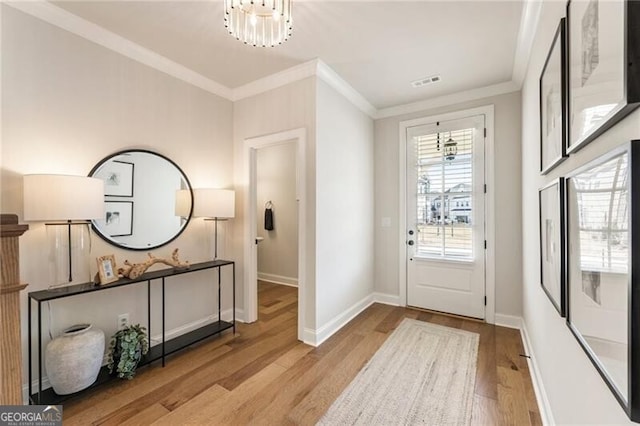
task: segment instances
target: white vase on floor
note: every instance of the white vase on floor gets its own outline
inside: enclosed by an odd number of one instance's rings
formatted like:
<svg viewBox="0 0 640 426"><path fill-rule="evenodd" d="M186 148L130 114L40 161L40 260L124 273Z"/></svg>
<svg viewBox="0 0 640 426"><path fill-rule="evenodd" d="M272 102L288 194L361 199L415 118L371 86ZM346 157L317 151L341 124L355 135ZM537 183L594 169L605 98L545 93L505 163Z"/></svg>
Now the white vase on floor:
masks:
<svg viewBox="0 0 640 426"><path fill-rule="evenodd" d="M77 392L91 386L96 380L102 364L105 346L105 337L102 330L95 328L90 324L77 324L63 331L62 335L54 339L47 345L45 353L45 364L48 378L55 392L60 395L65 395Z"/></svg>

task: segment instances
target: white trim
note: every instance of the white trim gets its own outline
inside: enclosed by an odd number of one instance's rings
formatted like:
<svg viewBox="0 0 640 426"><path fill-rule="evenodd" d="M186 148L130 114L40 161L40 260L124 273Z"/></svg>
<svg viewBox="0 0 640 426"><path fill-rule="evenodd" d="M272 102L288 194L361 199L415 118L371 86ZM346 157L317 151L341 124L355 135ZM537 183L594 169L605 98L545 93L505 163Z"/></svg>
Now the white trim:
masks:
<svg viewBox="0 0 640 426"><path fill-rule="evenodd" d="M374 119L385 118L423 111L430 109L452 105L470 101L519 91L520 89L514 82L506 82L484 87L468 90L408 104L379 109Z"/></svg>
<svg viewBox="0 0 640 426"><path fill-rule="evenodd" d="M296 187L298 206L298 330L298 339L304 341L306 310L307 305L305 276L306 270L306 244L307 238L306 205L306 128L300 128L267 135L245 139L243 146L243 181L241 185L246 187L244 204L248 213L257 211L256 190L256 149L279 145L295 140L297 150L296 173ZM246 322L254 322L258 319L257 292L257 251L255 240L257 233L257 226L253 215L245 213L243 228L245 240L243 244L244 258L244 318Z"/></svg>
<svg viewBox="0 0 640 426"><path fill-rule="evenodd" d="M514 63L514 80L412 103L379 109L374 106L329 66L320 59L314 59L232 89L222 84L134 42L67 11L47 1L41 0L4 2L9 6L42 20L143 64L230 101L235 101L259 94L315 75L341 94L362 111L374 119L390 117L512 92L520 90L524 75L520 69L527 66L530 49L526 48L532 41L539 17L540 2L533 0L527 0L523 8L517 53Z"/></svg>
<svg viewBox="0 0 640 426"><path fill-rule="evenodd" d="M324 325L315 330L307 328L304 329L304 337L303 342L315 347L320 345L347 324L364 310L374 303L374 299L373 294L370 294L352 306Z"/></svg>
<svg viewBox="0 0 640 426"><path fill-rule="evenodd" d="M522 329L522 319L521 317L504 314L496 313L495 316L495 325L515 329Z"/></svg>
<svg viewBox="0 0 640 426"><path fill-rule="evenodd" d="M545 389L544 384L529 337L525 321L521 320L522 327L520 329L522 337L525 353L529 356L528 361L528 365L536 399L540 412L541 420L544 425L554 425L556 424L554 419L549 399Z"/></svg>
<svg viewBox="0 0 640 426"><path fill-rule="evenodd" d="M157 53L69 12L46 1L39 0L35 1L18 1L6 2L5 4L32 16L63 29L136 61L200 88L208 92L230 100L233 94L231 89L192 70Z"/></svg>
<svg viewBox="0 0 640 426"><path fill-rule="evenodd" d="M165 332L165 340L170 340L174 338L190 332L199 328L213 323L219 320L217 315L209 315L199 319L172 329ZM152 347L162 343L162 333L157 334L149 337L150 347ZM224 321L232 321L232 309L226 309L221 312L221 316Z"/></svg>
<svg viewBox="0 0 640 426"><path fill-rule="evenodd" d="M488 105L480 107L399 122L399 142L398 146L399 152L399 237L398 241L399 255L399 274L398 278L399 292L399 306L407 306L406 240L405 236L406 228L406 128L432 123L438 121L445 121L464 118L479 115L485 115L485 125L487 129L487 136L485 140L485 182L487 186L487 192L485 196L485 238L487 242L485 269L485 295L487 299L485 310L485 321L492 325L495 321L495 206L494 185L495 181L494 166L494 105Z"/></svg>
<svg viewBox="0 0 640 426"><path fill-rule="evenodd" d="M379 303L394 306L400 306L400 299L399 295L395 295L377 292L374 292L372 296L375 303Z"/></svg>
<svg viewBox="0 0 640 426"><path fill-rule="evenodd" d="M522 317L504 314L496 314L495 326L501 326L519 330L521 335L525 354L528 355L527 362L534 391L542 422L545 425L555 425L550 403L544 385L532 346L529 337L526 324Z"/></svg>
<svg viewBox="0 0 640 426"><path fill-rule="evenodd" d="M298 279L294 277L288 277L275 274L264 273L258 271L258 280L260 280L276 284L288 286L293 287L298 287Z"/></svg>
<svg viewBox="0 0 640 426"><path fill-rule="evenodd" d="M337 73L334 70L321 60L317 60L317 66L316 73L318 78L322 80L343 96L364 113L372 118L376 118L378 111L372 104Z"/></svg>
<svg viewBox="0 0 640 426"><path fill-rule="evenodd" d="M523 3L522 13L517 41L512 74L512 81L521 89L525 76L530 58L540 16L543 2L538 0L525 0Z"/></svg>
<svg viewBox="0 0 640 426"><path fill-rule="evenodd" d="M246 323L244 314L244 310L239 308L237 308L235 309L236 313L236 322Z"/></svg>
<svg viewBox="0 0 640 426"><path fill-rule="evenodd" d="M318 59L314 59L259 79L233 89L232 101L236 101L260 94L286 85L316 75Z"/></svg>

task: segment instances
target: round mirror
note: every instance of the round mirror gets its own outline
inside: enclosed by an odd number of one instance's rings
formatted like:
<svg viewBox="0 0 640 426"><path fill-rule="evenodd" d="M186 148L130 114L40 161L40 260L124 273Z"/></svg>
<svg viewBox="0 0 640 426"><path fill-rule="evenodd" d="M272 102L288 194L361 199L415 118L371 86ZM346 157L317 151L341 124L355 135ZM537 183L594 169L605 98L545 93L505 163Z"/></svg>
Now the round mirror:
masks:
<svg viewBox="0 0 640 426"><path fill-rule="evenodd" d="M147 250L163 246L177 237L186 227L191 216L193 205L193 193L189 182L183 171L171 160L159 154L144 150L126 150L111 155L99 162L88 175L105 181L105 216L101 219L92 221L93 228L97 234L111 244L122 248L134 250Z"/></svg>

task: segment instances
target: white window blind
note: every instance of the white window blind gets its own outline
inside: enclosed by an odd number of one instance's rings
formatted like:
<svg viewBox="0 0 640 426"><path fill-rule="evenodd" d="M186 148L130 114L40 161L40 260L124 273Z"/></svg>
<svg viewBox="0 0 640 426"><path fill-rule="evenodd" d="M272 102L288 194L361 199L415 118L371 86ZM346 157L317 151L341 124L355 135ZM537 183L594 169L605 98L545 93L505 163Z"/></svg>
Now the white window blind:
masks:
<svg viewBox="0 0 640 426"><path fill-rule="evenodd" d="M475 129L469 128L455 131L418 136L415 140L417 177L417 222L416 227L418 231L417 253L433 257L468 259L473 259L472 229L473 215L473 142Z"/></svg>

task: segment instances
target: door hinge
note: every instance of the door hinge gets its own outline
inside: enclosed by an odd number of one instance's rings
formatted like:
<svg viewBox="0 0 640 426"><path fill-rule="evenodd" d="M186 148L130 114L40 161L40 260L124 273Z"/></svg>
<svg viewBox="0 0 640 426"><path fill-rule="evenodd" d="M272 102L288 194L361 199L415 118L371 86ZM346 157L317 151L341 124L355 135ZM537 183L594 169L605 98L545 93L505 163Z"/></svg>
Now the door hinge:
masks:
<svg viewBox="0 0 640 426"><path fill-rule="evenodd" d="M488 241L484 240L484 248L486 251L487 247L487 242Z"/></svg>
<svg viewBox="0 0 640 426"><path fill-rule="evenodd" d="M484 296L484 304L486 307L487 303L487 298L488 297Z"/></svg>
<svg viewBox="0 0 640 426"><path fill-rule="evenodd" d="M484 136L486 139L487 135L487 130L488 129L484 128Z"/></svg>
<svg viewBox="0 0 640 426"><path fill-rule="evenodd" d="M486 195L487 191L487 186L488 185L484 184L484 192Z"/></svg>

